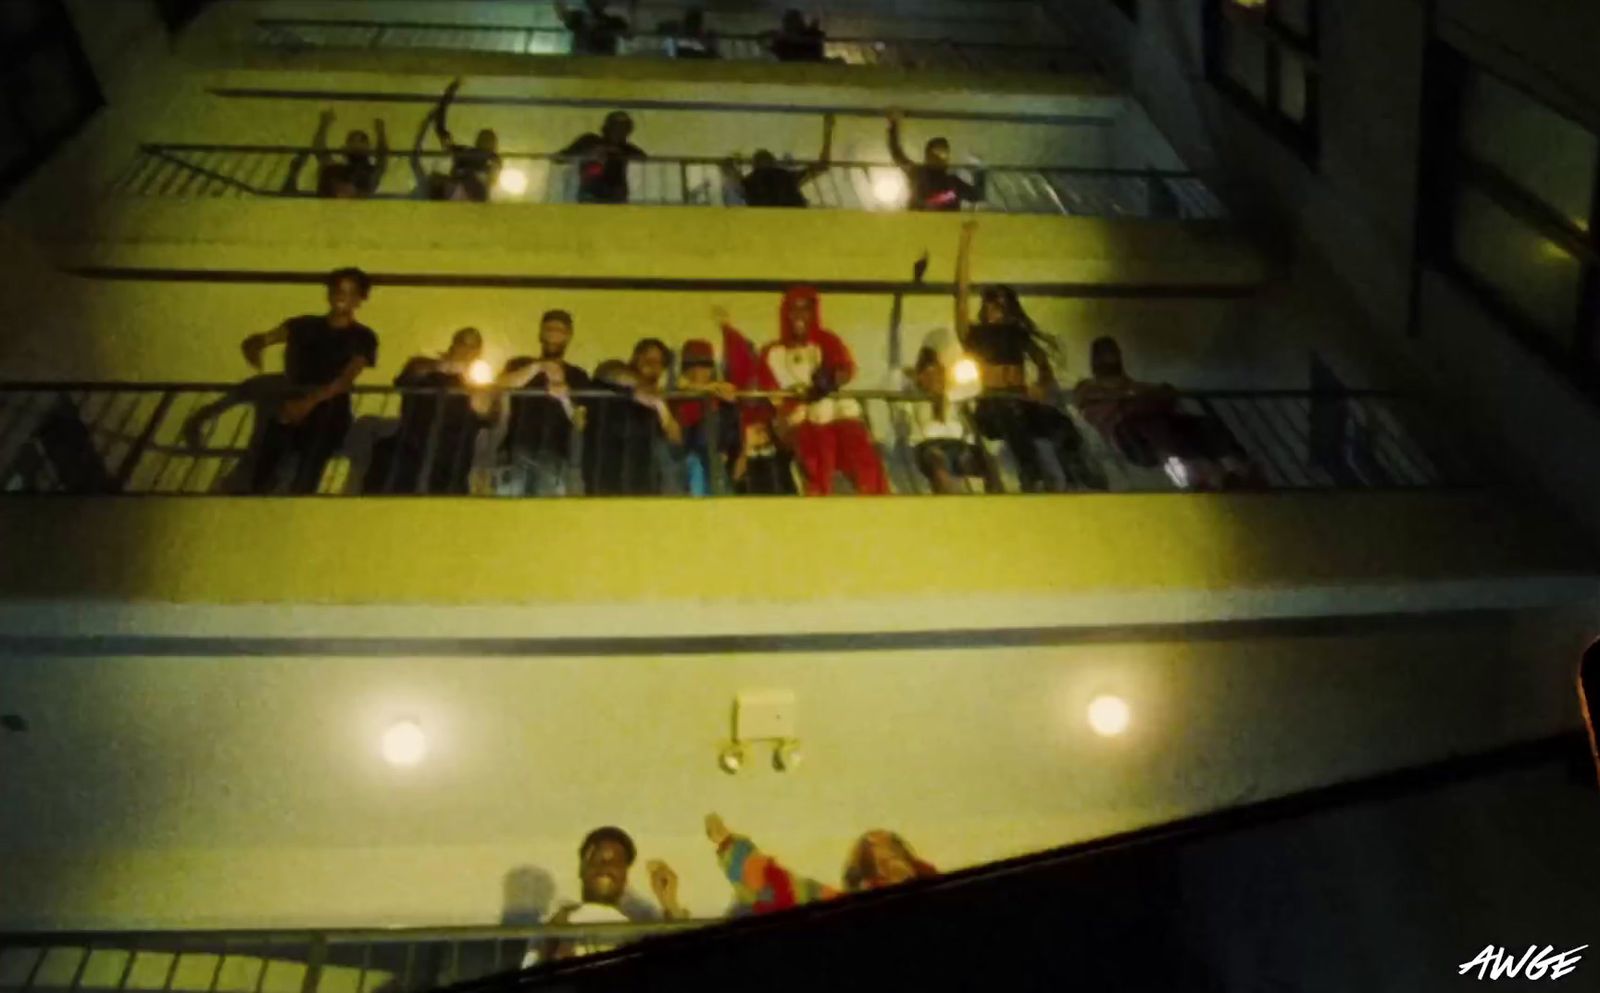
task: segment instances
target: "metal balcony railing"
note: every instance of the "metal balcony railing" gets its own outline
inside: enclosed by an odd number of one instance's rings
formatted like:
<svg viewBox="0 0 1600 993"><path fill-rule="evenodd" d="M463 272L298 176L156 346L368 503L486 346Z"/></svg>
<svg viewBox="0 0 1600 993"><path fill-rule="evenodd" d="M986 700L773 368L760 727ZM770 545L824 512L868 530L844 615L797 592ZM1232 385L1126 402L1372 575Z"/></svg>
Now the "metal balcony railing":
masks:
<svg viewBox="0 0 1600 993"><path fill-rule="evenodd" d="M1188 393L1147 430L1104 434L1071 405L1036 405L1053 428L1045 432L990 431L983 411L962 414L974 449L943 463L919 444L916 424L932 407L925 394L847 389L834 397L857 402L891 493L1162 492L1238 487L1282 491L1444 488L1482 485L1488 479L1416 401L1379 392L1245 391ZM471 399L462 393L358 387L351 398L352 417L331 429L321 470L312 462L297 492L327 495L713 495L805 492L805 479L789 438L742 435L736 421L769 419L775 395L746 392L728 407L702 402L703 423L676 446L664 439L638 400L615 392L574 391L564 415L542 391L508 391L486 418L468 413ZM120 494L219 495L279 492L296 461L292 453L272 472L255 459L284 395L283 377L268 374L237 384L0 384L0 494ZM561 452L537 489L517 451ZM512 410L519 398L548 404L534 438ZM853 491L843 471L831 479L834 492ZM667 394L667 402L702 399L701 394Z"/></svg>
<svg viewBox="0 0 1600 993"><path fill-rule="evenodd" d="M987 200L968 207L977 211L1140 219L1208 220L1226 217L1226 208L1195 174L1157 170L1036 166L985 166L953 170L972 183L982 172ZM141 145L135 160L111 183L111 193L133 196L205 198L222 197L315 197L318 165L313 149L299 146L152 143ZM726 159L699 157L653 157L628 163L630 203L660 205L739 206L744 203L739 187L725 171ZM813 207L874 211L903 209L907 189L902 172L892 164L840 160L802 189ZM549 153L506 153L502 157L505 169L519 172L526 184L521 193L493 190L491 201L514 203L577 203L578 174L575 162ZM448 171L450 154L442 151L390 152L381 185L372 200L427 199L429 173ZM791 168L809 164L785 159L781 164Z"/></svg>
<svg viewBox="0 0 1600 993"><path fill-rule="evenodd" d="M692 920L676 922L513 927L119 932L44 932L0 934L0 992L19 993L60 990L159 991L166 993L414 993L523 967L530 951L556 941L580 942L591 947L608 947L710 924L717 920Z"/></svg>
<svg viewBox="0 0 1600 993"><path fill-rule="evenodd" d="M564 27L369 20L263 18L256 20L250 41L256 46L278 51L335 50L434 50L495 53L531 56L563 56L573 54L572 34ZM823 48L828 62L851 66L886 66L904 69L1067 73L1093 71L1093 59L1065 44L1027 45L948 39L828 37ZM762 33L716 33L716 57L726 60L778 62L771 51L769 37ZM675 55L677 35L653 31L635 31L618 41L617 57L671 58Z"/></svg>

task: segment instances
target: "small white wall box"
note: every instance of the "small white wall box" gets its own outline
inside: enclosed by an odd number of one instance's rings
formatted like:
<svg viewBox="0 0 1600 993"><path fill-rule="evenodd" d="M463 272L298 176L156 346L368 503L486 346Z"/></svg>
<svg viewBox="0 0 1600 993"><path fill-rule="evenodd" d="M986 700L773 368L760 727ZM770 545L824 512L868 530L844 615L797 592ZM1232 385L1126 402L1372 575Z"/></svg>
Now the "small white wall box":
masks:
<svg viewBox="0 0 1600 993"><path fill-rule="evenodd" d="M742 742L781 739L792 739L796 737L796 700L791 690L760 690L743 692L736 696L734 712L734 740Z"/></svg>

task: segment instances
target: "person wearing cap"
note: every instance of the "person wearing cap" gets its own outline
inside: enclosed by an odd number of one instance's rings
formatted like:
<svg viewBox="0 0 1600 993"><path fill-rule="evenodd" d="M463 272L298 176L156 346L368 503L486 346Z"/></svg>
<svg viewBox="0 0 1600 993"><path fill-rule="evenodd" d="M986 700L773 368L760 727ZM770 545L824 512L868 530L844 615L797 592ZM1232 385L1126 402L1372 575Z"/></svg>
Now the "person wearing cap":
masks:
<svg viewBox="0 0 1600 993"><path fill-rule="evenodd" d="M546 391L542 394L520 395L511 398L502 450L508 478L502 488L517 496L566 496L568 489L567 483L573 450L572 437L577 411L569 391L583 391L592 386L589 373L564 359L575 331L571 312L554 308L540 316L540 356L518 356L509 360L494 385L503 390Z"/></svg>
<svg viewBox="0 0 1600 993"><path fill-rule="evenodd" d="M712 463L712 440L714 436L717 455L731 473L740 449L740 419L734 384L718 380L717 358L712 343L702 338L685 341L680 351L680 374L677 386L678 392L699 393L703 398L671 400L671 411L682 431L682 455L688 492L696 497L710 493L709 474Z"/></svg>
<svg viewBox="0 0 1600 993"><path fill-rule="evenodd" d="M629 114L619 110L608 114L599 133L588 132L580 136L559 152L559 156L577 160L579 175L579 203L627 203L629 198L627 168L630 160L647 158L645 151L628 141L635 126Z"/></svg>
<svg viewBox="0 0 1600 993"><path fill-rule="evenodd" d="M970 184L950 170L951 146L945 137L934 137L925 143L923 162L919 163L912 161L902 148L900 127L906 113L894 109L888 116L888 144L891 158L904 174L910 189L908 209L916 211L959 211L963 202L978 203L985 200L984 174L979 172L977 185Z"/></svg>
<svg viewBox="0 0 1600 993"><path fill-rule="evenodd" d="M628 891L628 876L637 856L636 846L626 831L614 826L604 826L590 831L580 844L578 872L581 900L565 903L544 924L556 926L636 922L640 923L686 919L690 914L677 902L677 874L663 860L650 860L646 866L656 905L649 904ZM616 943L596 937L545 940L530 947L523 961L524 968L549 960L592 954L616 947Z"/></svg>

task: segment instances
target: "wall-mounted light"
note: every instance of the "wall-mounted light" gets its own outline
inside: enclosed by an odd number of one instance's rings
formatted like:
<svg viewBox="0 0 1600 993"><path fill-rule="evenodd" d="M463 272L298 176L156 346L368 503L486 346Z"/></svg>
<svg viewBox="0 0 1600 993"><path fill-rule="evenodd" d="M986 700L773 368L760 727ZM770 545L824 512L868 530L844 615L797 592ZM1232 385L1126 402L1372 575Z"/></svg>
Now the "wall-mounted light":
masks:
<svg viewBox="0 0 1600 993"><path fill-rule="evenodd" d="M773 763L776 770L781 772L794 770L799 766L803 758L798 740L788 740L779 743L773 753Z"/></svg>
<svg viewBox="0 0 1600 993"><path fill-rule="evenodd" d="M1119 735L1126 731L1131 722L1131 710L1126 701L1119 697L1111 695L1101 695L1093 699L1088 706L1087 715L1088 723L1094 732L1105 737L1111 737Z"/></svg>
<svg viewBox="0 0 1600 993"><path fill-rule="evenodd" d="M737 742L732 742L723 747L718 756L718 764L726 773L735 774L739 772L743 766L744 758L744 748Z"/></svg>
<svg viewBox="0 0 1600 993"><path fill-rule="evenodd" d="M427 738L420 724L415 719L404 719L394 723L384 732L381 743L381 750L384 758L392 765L399 767L407 767L417 765L427 754Z"/></svg>
<svg viewBox="0 0 1600 993"><path fill-rule="evenodd" d="M469 382L478 385L488 385L494 380L494 374L492 366L486 361L482 359L472 361L467 371L467 378Z"/></svg>
<svg viewBox="0 0 1600 993"><path fill-rule="evenodd" d="M744 767L747 745L763 742L773 742L772 765L779 772L793 771L800 764L802 756L796 730L796 701L791 690L760 690L742 692L736 696L733 713L733 737L718 753L718 766L731 775L737 773Z"/></svg>
<svg viewBox="0 0 1600 993"><path fill-rule="evenodd" d="M877 172L872 181L872 192L875 199L882 205L888 207L899 207L906 203L909 192L904 175L897 169L886 169Z"/></svg>
<svg viewBox="0 0 1600 993"><path fill-rule="evenodd" d="M499 172L497 184L501 191L513 196L521 196L526 192L528 185L527 174L520 169L509 167L503 167Z"/></svg>

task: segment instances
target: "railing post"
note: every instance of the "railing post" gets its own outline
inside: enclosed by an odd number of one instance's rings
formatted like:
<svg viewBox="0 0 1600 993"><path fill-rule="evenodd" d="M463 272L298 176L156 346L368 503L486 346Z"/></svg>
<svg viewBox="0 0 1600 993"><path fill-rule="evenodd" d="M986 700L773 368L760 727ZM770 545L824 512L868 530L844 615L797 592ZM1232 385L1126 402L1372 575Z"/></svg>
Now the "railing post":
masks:
<svg viewBox="0 0 1600 993"><path fill-rule="evenodd" d="M175 394L170 390L164 392L150 418L127 452L114 477L114 490L119 491L124 489L130 480L144 451L151 443L175 399Z"/></svg>
<svg viewBox="0 0 1600 993"><path fill-rule="evenodd" d="M312 935L307 953L306 969L301 986L301 993L317 993L328 950L327 936L323 933L319 932Z"/></svg>
<svg viewBox="0 0 1600 993"><path fill-rule="evenodd" d="M705 402L707 411L704 423L706 471L710 495L719 496L727 494L730 489L721 441L720 422L721 415L720 405L715 398L708 396ZM733 416L738 417L738 409L735 405Z"/></svg>
<svg viewBox="0 0 1600 993"><path fill-rule="evenodd" d="M429 426L429 432L414 492L420 495L429 493L433 474L432 469L437 453L438 441L445 415L446 405L453 396L452 392L442 388L435 393L436 403ZM404 397L402 397L402 427L404 424Z"/></svg>

